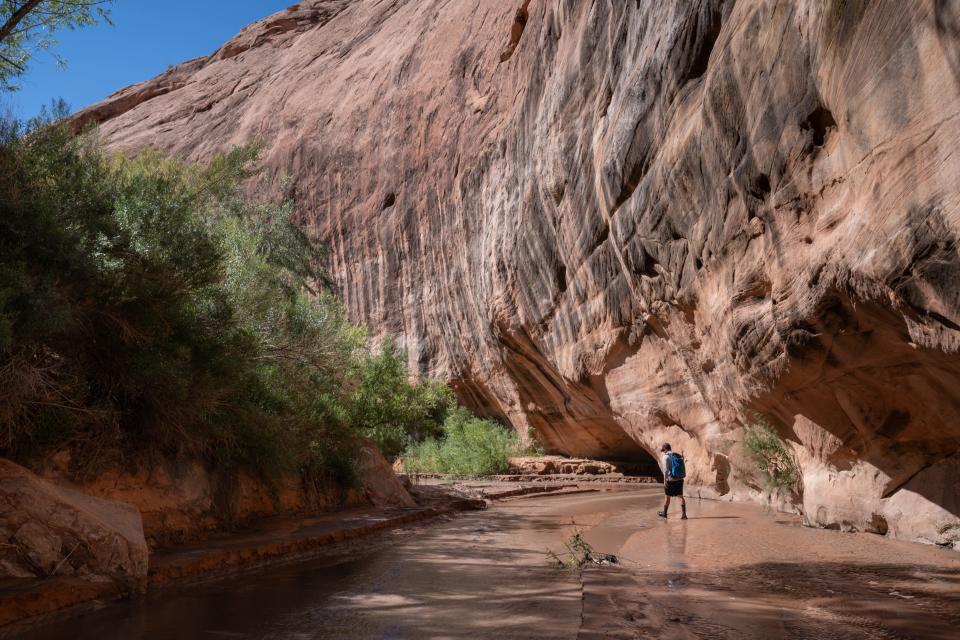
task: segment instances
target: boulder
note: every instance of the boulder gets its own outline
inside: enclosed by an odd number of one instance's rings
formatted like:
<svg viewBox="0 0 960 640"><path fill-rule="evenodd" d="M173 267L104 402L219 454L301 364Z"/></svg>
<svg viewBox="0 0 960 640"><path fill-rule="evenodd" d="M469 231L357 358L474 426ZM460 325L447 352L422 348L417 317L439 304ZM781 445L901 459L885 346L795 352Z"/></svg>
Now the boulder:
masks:
<svg viewBox="0 0 960 640"><path fill-rule="evenodd" d="M358 459L357 468L360 483L367 497L373 505L380 507L390 507L411 508L417 505L394 471L393 467L389 464L373 443L366 442L361 447Z"/></svg>
<svg viewBox="0 0 960 640"><path fill-rule="evenodd" d="M144 583L148 567L148 552L139 511L129 504L97 498L47 481L11 461L0 459L0 576L13 577L68 575L112 579L131 588L140 588Z"/></svg>

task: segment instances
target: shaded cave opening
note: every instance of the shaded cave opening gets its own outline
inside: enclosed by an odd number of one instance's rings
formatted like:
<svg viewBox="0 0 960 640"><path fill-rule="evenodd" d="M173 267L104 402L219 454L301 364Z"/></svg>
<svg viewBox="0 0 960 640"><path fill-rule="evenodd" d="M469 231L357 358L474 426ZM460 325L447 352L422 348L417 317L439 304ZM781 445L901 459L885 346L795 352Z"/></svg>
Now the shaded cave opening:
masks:
<svg viewBox="0 0 960 640"><path fill-rule="evenodd" d="M563 293L568 289L567 271L566 267L563 263L558 261L554 271L555 281L557 285L557 293Z"/></svg>
<svg viewBox="0 0 960 640"><path fill-rule="evenodd" d="M755 177L748 188L750 195L762 202L766 200L771 192L771 186L769 177L766 173L761 173Z"/></svg>
<svg viewBox="0 0 960 640"><path fill-rule="evenodd" d="M658 462L651 454L641 447L637 448L628 452L622 451L611 456L600 458L605 462L612 464L626 477L653 477L659 482L663 482L663 475Z"/></svg>

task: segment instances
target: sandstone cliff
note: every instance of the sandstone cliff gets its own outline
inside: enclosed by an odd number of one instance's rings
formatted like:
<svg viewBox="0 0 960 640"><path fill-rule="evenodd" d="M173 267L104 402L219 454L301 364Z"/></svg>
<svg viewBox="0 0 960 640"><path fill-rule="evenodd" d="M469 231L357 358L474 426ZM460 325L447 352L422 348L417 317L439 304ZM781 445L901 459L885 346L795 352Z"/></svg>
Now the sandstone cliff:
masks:
<svg viewBox="0 0 960 640"><path fill-rule="evenodd" d="M263 141L265 162L302 217L331 246L334 271L353 319L400 340L418 371L450 380L465 401L526 431L531 427L554 452L628 458L668 440L688 455L694 481L712 494L742 495L753 482L736 461L736 440L753 410L768 416L795 447L803 473L802 507L811 523L872 530L934 541L960 511L960 254L960 162L954 153L960 130L960 6L948 0L697 0L666 2L559 0L313 0L254 24L210 56L188 62L149 82L123 90L75 117L75 124L99 123L106 144L129 153L150 145L198 161L238 143Z"/></svg>

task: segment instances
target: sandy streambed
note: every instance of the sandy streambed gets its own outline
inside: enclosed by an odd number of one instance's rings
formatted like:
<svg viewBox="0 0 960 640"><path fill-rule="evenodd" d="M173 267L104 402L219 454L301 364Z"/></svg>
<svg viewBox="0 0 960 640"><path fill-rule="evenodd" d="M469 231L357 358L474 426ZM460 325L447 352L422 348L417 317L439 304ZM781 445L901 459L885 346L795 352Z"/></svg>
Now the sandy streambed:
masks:
<svg viewBox="0 0 960 640"><path fill-rule="evenodd" d="M584 531L587 541L601 551L618 554L623 564L618 568L588 568L583 575L585 603L581 638L815 638L819 639L876 638L955 638L960 624L960 555L953 551L886 539L872 534L851 534L801 527L796 518L745 505L690 500L690 520L680 521L674 513L666 523L638 509L613 510Z"/></svg>
<svg viewBox="0 0 960 640"><path fill-rule="evenodd" d="M754 507L713 502L690 502L690 520L659 521L653 513L660 500L656 487L622 492L597 492L520 498L400 535L392 543L361 546L349 561L315 561L275 568L106 607L82 617L37 629L24 637L39 640L119 638L340 638L363 639L485 638L509 640L515 638L954 638L960 621L960 553L865 535L801 528L793 518ZM596 550L618 555L620 565L588 568L580 575L553 570L546 561L546 549L560 550L562 540L578 529Z"/></svg>

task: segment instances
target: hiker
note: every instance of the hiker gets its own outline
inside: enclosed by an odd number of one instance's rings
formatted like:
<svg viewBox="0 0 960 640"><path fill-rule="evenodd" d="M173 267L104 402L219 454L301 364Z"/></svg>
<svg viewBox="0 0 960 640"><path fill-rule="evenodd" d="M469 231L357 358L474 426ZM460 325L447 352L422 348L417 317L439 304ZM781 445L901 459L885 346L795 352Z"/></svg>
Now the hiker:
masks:
<svg viewBox="0 0 960 640"><path fill-rule="evenodd" d="M683 490L685 474L685 463L682 455L671 451L670 443L664 443L661 448L664 479L665 499L663 510L656 512L658 516L666 519L672 497L679 497L682 511L681 520L687 520L685 499L683 495Z"/></svg>

